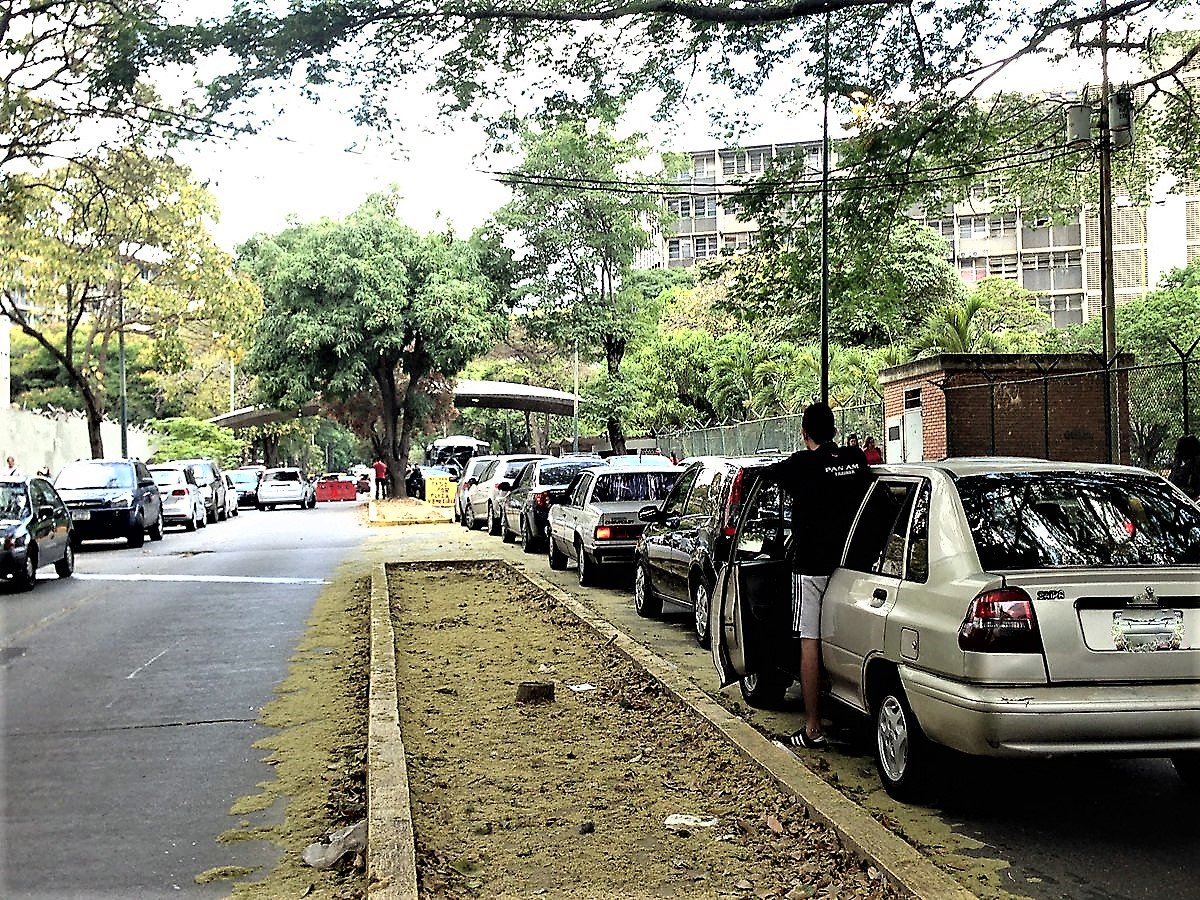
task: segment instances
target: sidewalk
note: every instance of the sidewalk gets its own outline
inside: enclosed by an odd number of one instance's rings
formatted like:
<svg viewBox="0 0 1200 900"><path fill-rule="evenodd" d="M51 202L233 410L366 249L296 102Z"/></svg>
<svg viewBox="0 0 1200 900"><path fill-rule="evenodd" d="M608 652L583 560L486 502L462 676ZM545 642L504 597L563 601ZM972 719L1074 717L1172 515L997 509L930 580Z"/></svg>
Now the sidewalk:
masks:
<svg viewBox="0 0 1200 900"><path fill-rule="evenodd" d="M373 526L381 526L448 523L452 521L452 510L448 508L435 507L424 501L410 498L398 499L370 500L368 508L368 523Z"/></svg>

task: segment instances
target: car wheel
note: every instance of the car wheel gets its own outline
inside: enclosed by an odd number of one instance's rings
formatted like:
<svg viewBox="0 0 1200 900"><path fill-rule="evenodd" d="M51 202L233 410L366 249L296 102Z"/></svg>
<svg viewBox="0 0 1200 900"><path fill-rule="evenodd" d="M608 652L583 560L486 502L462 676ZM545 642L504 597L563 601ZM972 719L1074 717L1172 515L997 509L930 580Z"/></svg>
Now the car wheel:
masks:
<svg viewBox="0 0 1200 900"><path fill-rule="evenodd" d="M699 645L704 648L710 648L710 605L711 589L704 577L700 575L695 578L691 591L692 599L694 606L694 629L696 638Z"/></svg>
<svg viewBox="0 0 1200 900"><path fill-rule="evenodd" d="M237 517L240 513L240 507L235 506L229 511L229 515L233 517Z"/></svg>
<svg viewBox="0 0 1200 900"><path fill-rule="evenodd" d="M578 583L582 586L592 586L595 582L595 574L593 571L595 564L589 557L581 542L577 541L576 545L577 555L577 569Z"/></svg>
<svg viewBox="0 0 1200 900"><path fill-rule="evenodd" d="M467 516L466 507L459 507L458 520L460 525L464 528L469 529L470 525Z"/></svg>
<svg viewBox="0 0 1200 900"><path fill-rule="evenodd" d="M547 536L549 565L552 570L560 571L566 569L568 560L566 555L559 549L552 535L548 534Z"/></svg>
<svg viewBox="0 0 1200 900"><path fill-rule="evenodd" d="M15 573L14 582L19 590L29 591L33 589L36 583L36 578L38 562L37 544L30 544L23 564L20 570Z"/></svg>
<svg viewBox="0 0 1200 900"><path fill-rule="evenodd" d="M508 529L507 513L503 511L501 522L501 534L503 543L511 543L515 542L517 536L516 532Z"/></svg>
<svg viewBox="0 0 1200 900"><path fill-rule="evenodd" d="M495 512L493 507L489 503L488 510L488 533L494 536L501 534L501 525L499 515Z"/></svg>
<svg viewBox="0 0 1200 900"><path fill-rule="evenodd" d="M536 540L533 535L531 527L527 519L522 517L521 528L523 547L524 552L531 554L537 552Z"/></svg>
<svg viewBox="0 0 1200 900"><path fill-rule="evenodd" d="M214 509L210 511L206 509L206 521L210 524L214 524L218 521L218 517L214 506Z"/></svg>
<svg viewBox="0 0 1200 900"><path fill-rule="evenodd" d="M228 517L227 509L226 509L224 504L222 503L219 507L217 511L217 521L226 521Z"/></svg>
<svg viewBox="0 0 1200 900"><path fill-rule="evenodd" d="M164 524L161 512L155 524L151 528L149 532L150 539L153 541L161 541L164 536Z"/></svg>
<svg viewBox="0 0 1200 900"><path fill-rule="evenodd" d="M202 508L201 514L197 519L197 524L200 529L206 528L208 523L207 521L207 517L204 513L204 511Z"/></svg>
<svg viewBox="0 0 1200 900"><path fill-rule="evenodd" d="M198 519L194 516L186 522L184 527L187 532L195 532L199 526Z"/></svg>
<svg viewBox="0 0 1200 900"><path fill-rule="evenodd" d="M144 545L145 537L145 525L143 517L139 516L135 522L133 527L128 536L128 546L135 548L139 548Z"/></svg>
<svg viewBox="0 0 1200 900"><path fill-rule="evenodd" d="M64 578L69 577L73 574L75 565L75 549L69 541L64 550L63 557L55 563L55 568L56 572L60 578Z"/></svg>
<svg viewBox="0 0 1200 900"><path fill-rule="evenodd" d="M1189 753L1181 753L1171 756L1171 760L1179 777L1189 791L1200 792L1200 753L1193 752Z"/></svg>
<svg viewBox="0 0 1200 900"><path fill-rule="evenodd" d="M893 681L880 695L874 705L875 754L880 778L887 793L898 801L907 802L920 798L926 791L932 748L920 727L899 684Z"/></svg>
<svg viewBox="0 0 1200 900"><path fill-rule="evenodd" d="M743 699L752 707L764 709L775 709L783 706L785 694L793 680L776 669L744 675L740 680L739 686Z"/></svg>
<svg viewBox="0 0 1200 900"><path fill-rule="evenodd" d="M636 566L634 577L633 596L635 610L639 616L648 618L658 616L662 610L662 600L654 593L647 564L643 560L639 560Z"/></svg>

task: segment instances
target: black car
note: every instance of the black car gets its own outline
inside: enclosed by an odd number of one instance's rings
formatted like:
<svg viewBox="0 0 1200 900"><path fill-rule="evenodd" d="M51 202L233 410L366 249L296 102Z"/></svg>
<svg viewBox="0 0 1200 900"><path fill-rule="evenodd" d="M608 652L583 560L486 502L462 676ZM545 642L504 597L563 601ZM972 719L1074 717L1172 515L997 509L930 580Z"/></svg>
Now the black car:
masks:
<svg viewBox="0 0 1200 900"><path fill-rule="evenodd" d="M0 575L24 591L35 587L37 568L53 562L59 577L69 577L74 571L74 547L72 541L72 518L66 506L49 481L39 477L30 478L0 477Z"/></svg>
<svg viewBox="0 0 1200 900"><path fill-rule="evenodd" d="M731 458L712 456L699 458L689 464L660 508L647 506L638 517L647 524L636 550L634 588L634 605L639 616L652 617L661 614L664 601L692 608L694 612L695 634L701 646L708 647L710 638L709 607L719 561L728 558L728 545L734 534L746 473L778 461L782 455Z"/></svg>
<svg viewBox="0 0 1200 900"><path fill-rule="evenodd" d="M538 460L524 468L514 482L502 506L501 515L501 534L505 542L512 542L520 532L525 553L533 553L544 549L548 512L551 505L563 499L574 476L583 469L606 465L606 461L598 456L580 456L568 458L555 458Z"/></svg>
<svg viewBox="0 0 1200 900"><path fill-rule="evenodd" d="M237 492L239 507L255 507L257 502L257 492L262 470L257 468L238 468L226 471Z"/></svg>
<svg viewBox="0 0 1200 900"><path fill-rule="evenodd" d="M55 477L54 486L72 514L74 543L85 540L126 538L130 547L141 547L147 533L154 542L162 539L164 523L161 498L157 484L145 464L137 460L113 459L87 459L67 463Z"/></svg>

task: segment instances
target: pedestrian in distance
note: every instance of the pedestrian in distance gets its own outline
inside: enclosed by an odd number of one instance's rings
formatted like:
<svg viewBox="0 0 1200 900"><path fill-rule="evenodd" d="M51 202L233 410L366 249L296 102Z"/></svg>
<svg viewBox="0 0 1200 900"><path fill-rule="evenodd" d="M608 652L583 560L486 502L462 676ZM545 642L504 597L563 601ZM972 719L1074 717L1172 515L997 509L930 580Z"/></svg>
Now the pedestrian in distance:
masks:
<svg viewBox="0 0 1200 900"><path fill-rule="evenodd" d="M375 475L375 499L385 499L388 494L388 465L378 456L372 465Z"/></svg>
<svg viewBox="0 0 1200 900"><path fill-rule="evenodd" d="M764 469L764 477L777 484L791 496L793 536L790 550L792 577L792 628L801 640L801 685L806 724L789 739L790 746L823 750L827 745L820 714L821 662L820 624L822 600L832 573L840 563L841 555L854 515L875 477L859 447L839 447L835 442L836 428L831 408L821 401L806 408L802 417L802 436L806 448Z"/></svg>
<svg viewBox="0 0 1200 900"><path fill-rule="evenodd" d="M679 458L674 450L672 450L669 457L670 463L673 465L679 465Z"/></svg>
<svg viewBox="0 0 1200 900"><path fill-rule="evenodd" d="M1167 479L1182 489L1187 496L1194 501L1200 499L1200 439L1192 434L1185 434L1177 441L1170 470Z"/></svg>
<svg viewBox="0 0 1200 900"><path fill-rule="evenodd" d="M873 436L866 436L863 448L864 457L869 465L877 465L883 463L883 457L882 453L878 447Z"/></svg>
<svg viewBox="0 0 1200 900"><path fill-rule="evenodd" d="M11 477L23 478L24 475L17 465L14 456L8 455L6 459L6 466L5 475Z"/></svg>
<svg viewBox="0 0 1200 900"><path fill-rule="evenodd" d="M409 498L425 500L425 484L424 477L419 465L411 465L406 476L406 493Z"/></svg>
<svg viewBox="0 0 1200 900"><path fill-rule="evenodd" d="M851 433L847 439L846 446L854 448L860 448L858 435L855 433Z"/></svg>

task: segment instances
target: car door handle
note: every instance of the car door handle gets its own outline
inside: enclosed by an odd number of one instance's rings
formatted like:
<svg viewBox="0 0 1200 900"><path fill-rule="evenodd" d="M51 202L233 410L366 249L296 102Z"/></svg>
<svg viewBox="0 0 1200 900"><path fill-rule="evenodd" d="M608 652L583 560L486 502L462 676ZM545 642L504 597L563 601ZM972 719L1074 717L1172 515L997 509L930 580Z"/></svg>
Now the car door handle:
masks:
<svg viewBox="0 0 1200 900"><path fill-rule="evenodd" d="M882 606L888 601L887 591L881 588L876 588L872 594L871 606L874 608L878 608Z"/></svg>

